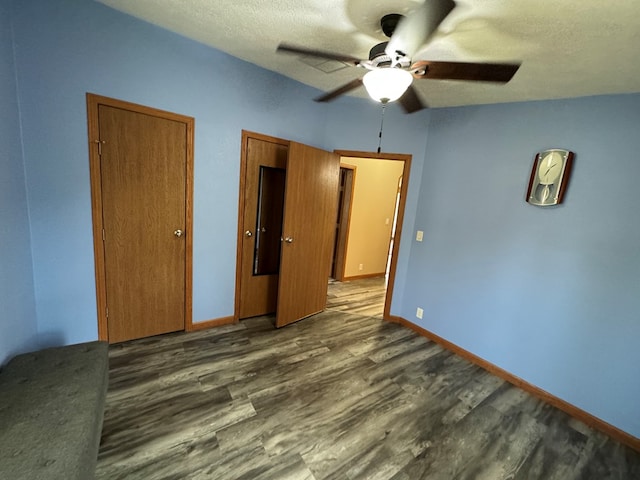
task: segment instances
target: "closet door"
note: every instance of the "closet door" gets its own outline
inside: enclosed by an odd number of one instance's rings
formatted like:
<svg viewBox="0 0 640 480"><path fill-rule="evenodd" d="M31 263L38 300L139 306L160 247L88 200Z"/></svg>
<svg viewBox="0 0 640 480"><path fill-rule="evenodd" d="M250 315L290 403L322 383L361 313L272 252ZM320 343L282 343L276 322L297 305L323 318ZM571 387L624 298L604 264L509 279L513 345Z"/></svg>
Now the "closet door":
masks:
<svg viewBox="0 0 640 480"><path fill-rule="evenodd" d="M283 235L279 278L276 326L281 327L322 311L326 307L328 280L330 274L333 251L338 198L340 159L336 154L290 141L288 152L284 208Z"/></svg>
<svg viewBox="0 0 640 480"><path fill-rule="evenodd" d="M100 339L113 343L182 330L190 322L191 306L191 198L193 119L143 106L89 94L87 98L91 154L92 195L98 314Z"/></svg>
<svg viewBox="0 0 640 480"><path fill-rule="evenodd" d="M239 319L274 313L276 311L280 256L282 219L288 145L287 141L263 136L250 136L245 133L243 137L243 160L242 169L244 182L241 186L241 206L239 224L239 279L236 310Z"/></svg>

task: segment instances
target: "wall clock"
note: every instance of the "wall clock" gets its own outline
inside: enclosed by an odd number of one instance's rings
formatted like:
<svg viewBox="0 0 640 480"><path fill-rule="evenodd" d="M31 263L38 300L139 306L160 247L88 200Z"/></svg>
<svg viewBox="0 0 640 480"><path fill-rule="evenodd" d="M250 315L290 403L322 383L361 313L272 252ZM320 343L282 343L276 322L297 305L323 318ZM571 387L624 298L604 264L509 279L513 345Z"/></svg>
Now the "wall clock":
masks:
<svg viewBox="0 0 640 480"><path fill-rule="evenodd" d="M526 201L531 204L539 206L549 206L556 205L562 202L567 185L574 157L574 153L570 151L561 149L550 149L536 154L533 164L526 196Z"/></svg>

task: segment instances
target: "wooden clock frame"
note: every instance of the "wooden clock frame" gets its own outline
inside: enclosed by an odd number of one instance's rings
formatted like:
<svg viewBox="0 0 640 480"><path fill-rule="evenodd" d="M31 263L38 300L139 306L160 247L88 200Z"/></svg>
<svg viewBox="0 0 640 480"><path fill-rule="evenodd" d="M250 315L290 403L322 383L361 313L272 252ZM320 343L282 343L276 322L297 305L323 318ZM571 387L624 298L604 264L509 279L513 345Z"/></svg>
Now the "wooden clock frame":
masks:
<svg viewBox="0 0 640 480"><path fill-rule="evenodd" d="M530 204L543 207L552 206L560 204L564 199L575 155L574 152L563 149L549 149L536 154L532 167L525 199ZM537 200L534 194L536 188L540 183L538 175L539 165L542 160L551 152L556 152L561 154L563 159L563 164L562 171L557 181L557 188L555 196L550 202L541 202Z"/></svg>

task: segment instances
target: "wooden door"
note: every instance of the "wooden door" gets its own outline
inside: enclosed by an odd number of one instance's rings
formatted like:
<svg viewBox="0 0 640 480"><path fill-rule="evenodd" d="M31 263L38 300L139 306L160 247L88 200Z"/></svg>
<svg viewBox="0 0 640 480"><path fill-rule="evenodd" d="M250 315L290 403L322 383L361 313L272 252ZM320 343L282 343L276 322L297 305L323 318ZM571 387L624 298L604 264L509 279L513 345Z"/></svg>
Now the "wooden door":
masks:
<svg viewBox="0 0 640 480"><path fill-rule="evenodd" d="M328 281L331 268L337 210L340 162L339 155L290 141L288 154L283 232L284 241L282 246L276 322L276 327L281 327L324 310L326 305Z"/></svg>
<svg viewBox="0 0 640 480"><path fill-rule="evenodd" d="M99 200L102 225L102 247L103 263L97 271L103 270L105 312L108 340L112 343L185 329L185 318L190 306L187 299L190 295L190 244L187 240L190 236L188 181L190 171L188 157L192 125L179 120L154 115L151 110L142 112L127 108L127 103L120 107L101 103L96 102L99 151Z"/></svg>
<svg viewBox="0 0 640 480"><path fill-rule="evenodd" d="M239 305L239 319L272 313L276 312L280 256L280 243L284 194L278 187L279 180L268 181L269 176L277 178L281 177L284 183L287 160L288 142L270 138L243 135L243 143L245 163L244 176L244 184L240 188L244 195L244 207L241 213L240 249L241 253L240 268Z"/></svg>

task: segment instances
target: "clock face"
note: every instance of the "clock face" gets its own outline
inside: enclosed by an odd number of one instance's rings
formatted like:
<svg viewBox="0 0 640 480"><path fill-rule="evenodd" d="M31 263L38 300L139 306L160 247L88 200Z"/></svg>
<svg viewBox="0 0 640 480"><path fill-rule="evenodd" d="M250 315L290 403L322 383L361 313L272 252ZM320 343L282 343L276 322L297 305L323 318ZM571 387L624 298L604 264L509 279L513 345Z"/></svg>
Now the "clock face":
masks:
<svg viewBox="0 0 640 480"><path fill-rule="evenodd" d="M574 153L570 151L561 149L550 149L536 154L532 168L526 197L526 201L531 204L539 206L551 206L561 203L566 189L569 176L573 163Z"/></svg>
<svg viewBox="0 0 640 480"><path fill-rule="evenodd" d="M539 164L538 171L539 183L543 185L550 185L555 183L560 176L563 166L563 156L558 152L554 151L552 152L548 152L542 159Z"/></svg>

